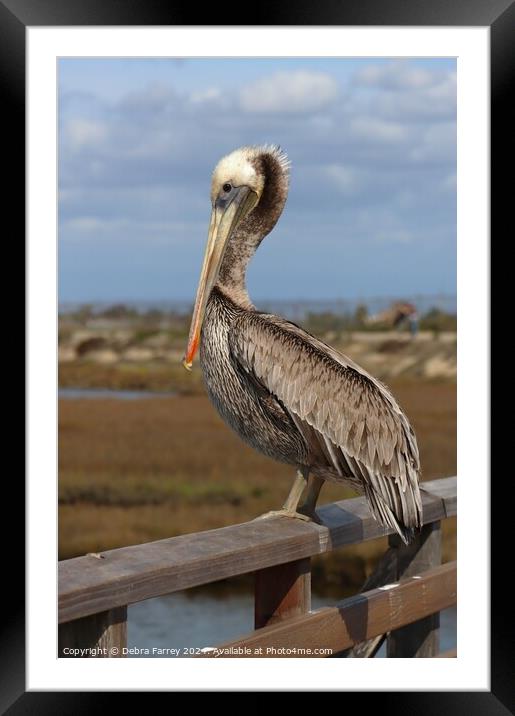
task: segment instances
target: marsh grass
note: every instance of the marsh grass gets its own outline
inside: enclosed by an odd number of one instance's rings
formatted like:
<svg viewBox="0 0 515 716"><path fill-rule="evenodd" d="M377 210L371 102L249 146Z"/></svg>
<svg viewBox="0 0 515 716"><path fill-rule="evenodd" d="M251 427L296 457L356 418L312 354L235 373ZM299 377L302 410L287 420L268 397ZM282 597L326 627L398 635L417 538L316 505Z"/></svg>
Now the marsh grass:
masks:
<svg viewBox="0 0 515 716"><path fill-rule="evenodd" d="M267 459L245 445L223 423L201 390L199 381L196 395L126 401L107 399L61 400L59 406L59 558L64 559L79 555L242 522L281 505L289 489L292 478L292 468ZM456 386L450 383L398 381L390 386L412 421L418 437L425 480L456 474ZM336 551L330 555L313 559L313 580L321 588L352 591L361 583L385 548L385 540L375 540ZM444 559L455 558L455 519L444 522ZM320 504L352 496L352 491L326 484L321 494ZM123 384L123 388L134 388L139 386Z"/></svg>
<svg viewBox="0 0 515 716"><path fill-rule="evenodd" d="M195 371L185 380L185 371L178 358L173 361L155 361L147 363L126 363L122 361L111 364L101 364L87 360L80 360L59 364L59 387L108 388L112 390L148 390L158 392L172 392L187 395L202 394L203 390L200 371Z"/></svg>

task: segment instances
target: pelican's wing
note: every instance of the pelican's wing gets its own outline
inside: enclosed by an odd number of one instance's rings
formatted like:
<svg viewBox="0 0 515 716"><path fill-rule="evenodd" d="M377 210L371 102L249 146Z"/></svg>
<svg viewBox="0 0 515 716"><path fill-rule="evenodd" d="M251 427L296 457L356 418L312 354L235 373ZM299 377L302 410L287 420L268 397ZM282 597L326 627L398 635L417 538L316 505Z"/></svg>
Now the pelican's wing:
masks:
<svg viewBox="0 0 515 716"><path fill-rule="evenodd" d="M421 502L419 488L419 455L415 435L406 417L387 388L348 358L297 326L275 315L247 312L236 321L229 334L230 353L240 368L260 382L282 405L305 435L308 442L312 442L314 430L331 463L340 475L350 475L361 484L376 518L392 527L406 540L421 523Z"/></svg>

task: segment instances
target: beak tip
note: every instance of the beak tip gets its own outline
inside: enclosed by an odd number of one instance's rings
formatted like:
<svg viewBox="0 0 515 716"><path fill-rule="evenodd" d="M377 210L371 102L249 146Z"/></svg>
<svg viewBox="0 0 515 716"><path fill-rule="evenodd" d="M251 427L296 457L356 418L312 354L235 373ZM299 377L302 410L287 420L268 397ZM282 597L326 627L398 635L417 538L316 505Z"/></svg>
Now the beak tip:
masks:
<svg viewBox="0 0 515 716"><path fill-rule="evenodd" d="M191 372L192 370L192 361L188 361L185 357L182 362L183 367L188 371Z"/></svg>

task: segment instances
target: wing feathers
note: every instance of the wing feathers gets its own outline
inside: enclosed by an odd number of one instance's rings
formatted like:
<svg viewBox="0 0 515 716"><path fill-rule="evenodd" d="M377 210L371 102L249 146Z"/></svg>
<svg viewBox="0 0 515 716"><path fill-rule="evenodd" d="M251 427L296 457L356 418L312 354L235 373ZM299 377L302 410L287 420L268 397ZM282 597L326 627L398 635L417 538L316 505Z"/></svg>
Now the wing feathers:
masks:
<svg viewBox="0 0 515 716"><path fill-rule="evenodd" d="M242 369L250 373L271 393L278 398L310 445L317 443L315 451L339 475L355 479L368 497L372 511L376 518L395 529L406 539L410 529L421 524L421 503L418 483L419 475L419 455L415 435L406 417L387 388L346 357L291 323L273 315L245 312L234 324L229 335L231 353ZM322 438L317 441L313 434L317 434Z"/></svg>

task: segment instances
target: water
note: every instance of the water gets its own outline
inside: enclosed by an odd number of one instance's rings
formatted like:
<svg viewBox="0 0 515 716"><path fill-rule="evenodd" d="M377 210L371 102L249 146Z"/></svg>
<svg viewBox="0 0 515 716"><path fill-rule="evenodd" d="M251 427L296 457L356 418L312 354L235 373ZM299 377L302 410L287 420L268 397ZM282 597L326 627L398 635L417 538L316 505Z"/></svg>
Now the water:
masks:
<svg viewBox="0 0 515 716"><path fill-rule="evenodd" d="M186 650L215 646L253 631L253 594L243 593L224 595L223 598L202 592L190 595L181 592L143 602L130 606L128 612L128 647L134 649L148 649L150 653L133 653L128 656L140 658L155 658L188 657L192 655ZM444 651L456 647L456 608L451 608L441 612L440 650ZM312 595L312 609L334 604L334 599ZM173 652L152 652L153 649L174 650ZM385 657L384 645L377 656Z"/></svg>
<svg viewBox="0 0 515 716"><path fill-rule="evenodd" d="M175 396L173 392L161 393L138 390L115 390L100 388L59 388L57 397L65 399L106 399L133 400L149 398L165 398Z"/></svg>

